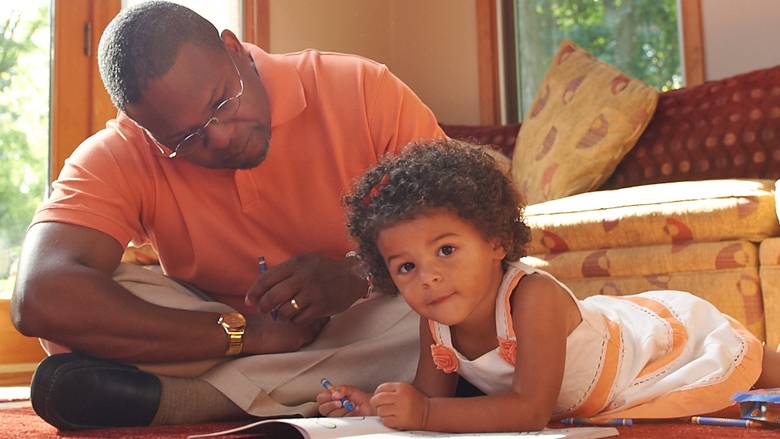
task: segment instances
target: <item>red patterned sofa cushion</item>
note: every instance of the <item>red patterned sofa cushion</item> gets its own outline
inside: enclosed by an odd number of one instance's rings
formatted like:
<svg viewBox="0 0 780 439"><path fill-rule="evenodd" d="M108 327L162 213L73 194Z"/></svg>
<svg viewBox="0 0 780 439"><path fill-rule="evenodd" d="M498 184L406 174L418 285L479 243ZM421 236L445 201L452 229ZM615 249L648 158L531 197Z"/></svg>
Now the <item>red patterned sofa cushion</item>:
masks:
<svg viewBox="0 0 780 439"><path fill-rule="evenodd" d="M780 65L694 86L671 91L660 94L656 112L643 134L600 189L611 189L663 182L704 180L728 178L751 178L780 179Z"/></svg>
<svg viewBox="0 0 780 439"><path fill-rule="evenodd" d="M492 126L449 125L440 123L440 126L447 136L454 139L472 142L481 145L491 145L508 157L512 157L517 135L520 128L520 123Z"/></svg>

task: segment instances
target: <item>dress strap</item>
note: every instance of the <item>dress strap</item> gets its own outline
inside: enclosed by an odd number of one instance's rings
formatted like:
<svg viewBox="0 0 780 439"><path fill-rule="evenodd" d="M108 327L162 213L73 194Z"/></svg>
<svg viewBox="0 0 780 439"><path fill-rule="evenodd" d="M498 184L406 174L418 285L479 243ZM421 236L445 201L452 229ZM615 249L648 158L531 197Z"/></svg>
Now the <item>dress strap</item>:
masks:
<svg viewBox="0 0 780 439"><path fill-rule="evenodd" d="M429 319L428 322L429 328L431 332L433 340L435 344L440 345L441 343L441 337L439 336L439 332L437 327L437 323L433 320Z"/></svg>
<svg viewBox="0 0 780 439"><path fill-rule="evenodd" d="M497 335L505 339L513 339L516 337L513 325L511 310L511 301L512 293L522 278L527 272L517 267L510 266L509 270L516 271L510 275L505 277L499 290L496 302L496 325Z"/></svg>

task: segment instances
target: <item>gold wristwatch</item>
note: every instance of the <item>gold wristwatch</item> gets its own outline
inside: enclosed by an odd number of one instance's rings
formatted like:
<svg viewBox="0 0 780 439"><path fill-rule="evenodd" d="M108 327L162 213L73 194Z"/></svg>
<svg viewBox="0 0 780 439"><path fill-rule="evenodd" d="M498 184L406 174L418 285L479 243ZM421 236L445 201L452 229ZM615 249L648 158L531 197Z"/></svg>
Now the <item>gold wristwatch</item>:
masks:
<svg viewBox="0 0 780 439"><path fill-rule="evenodd" d="M226 354L228 356L233 356L241 353L243 345L243 337L246 325L246 321L243 315L237 312L227 312L221 314L217 323L223 327L227 333L229 342Z"/></svg>

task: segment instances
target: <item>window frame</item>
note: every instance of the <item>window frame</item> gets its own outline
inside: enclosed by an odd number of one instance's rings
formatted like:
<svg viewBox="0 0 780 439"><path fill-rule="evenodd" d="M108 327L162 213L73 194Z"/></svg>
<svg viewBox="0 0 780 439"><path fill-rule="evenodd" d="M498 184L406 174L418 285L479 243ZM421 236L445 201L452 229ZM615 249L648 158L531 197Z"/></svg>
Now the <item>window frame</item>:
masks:
<svg viewBox="0 0 780 439"><path fill-rule="evenodd" d="M50 139L49 180L54 181L62 169L65 160L83 140L104 127L107 120L116 116L116 110L103 86L98 70L96 55L99 37L112 18L118 13L121 7L121 0L54 0L52 16L52 51L50 111Z"/></svg>
<svg viewBox="0 0 780 439"><path fill-rule="evenodd" d="M512 78L516 75L515 66L514 37L514 11L513 0L475 0L476 4L479 72L480 120L481 125L495 125L520 122L522 118L517 105L517 86L515 82L506 80L502 87L498 77ZM678 12L681 36L681 60L683 65L685 86L689 87L704 83L705 79L701 13L701 0L678 0ZM502 35L507 36L502 39L504 49L502 53L503 62L500 62L498 41ZM498 7L501 11L502 22L498 23ZM506 101L502 105L502 93Z"/></svg>
<svg viewBox="0 0 780 439"><path fill-rule="evenodd" d="M97 48L102 32L121 9L121 0L53 0L52 25L52 52L50 102L50 134L49 181L53 182L62 170L65 161L82 141L106 126L106 121L116 117L117 111L104 88L97 65ZM242 0L243 40L268 50L270 37L269 28L269 0Z"/></svg>

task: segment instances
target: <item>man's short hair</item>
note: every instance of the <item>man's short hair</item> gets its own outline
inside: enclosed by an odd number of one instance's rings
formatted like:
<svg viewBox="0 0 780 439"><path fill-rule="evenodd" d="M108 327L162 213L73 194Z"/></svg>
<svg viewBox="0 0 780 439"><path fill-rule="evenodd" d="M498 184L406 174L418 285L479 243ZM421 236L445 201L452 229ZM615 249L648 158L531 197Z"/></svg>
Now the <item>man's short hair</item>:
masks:
<svg viewBox="0 0 780 439"><path fill-rule="evenodd" d="M138 102L150 83L164 76L175 62L180 48L184 43L190 43L217 51L223 50L224 45L217 30L212 23L188 8L177 4L163 1L147 1L121 11L111 22L102 35L98 49L98 61L101 78L114 104L120 111L125 112L125 104Z"/></svg>

